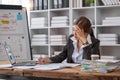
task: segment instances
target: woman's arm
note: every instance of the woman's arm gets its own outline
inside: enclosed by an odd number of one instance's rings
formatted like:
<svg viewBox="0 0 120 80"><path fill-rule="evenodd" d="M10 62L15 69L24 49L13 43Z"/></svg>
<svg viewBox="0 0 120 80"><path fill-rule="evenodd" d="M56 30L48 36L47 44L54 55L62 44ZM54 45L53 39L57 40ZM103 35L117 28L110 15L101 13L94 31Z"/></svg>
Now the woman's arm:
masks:
<svg viewBox="0 0 120 80"><path fill-rule="evenodd" d="M63 49L63 50L60 54L53 57L50 57L51 61L55 63L60 63L67 58L68 51L68 47L70 42L70 38L74 35L70 35L67 41L67 43Z"/></svg>

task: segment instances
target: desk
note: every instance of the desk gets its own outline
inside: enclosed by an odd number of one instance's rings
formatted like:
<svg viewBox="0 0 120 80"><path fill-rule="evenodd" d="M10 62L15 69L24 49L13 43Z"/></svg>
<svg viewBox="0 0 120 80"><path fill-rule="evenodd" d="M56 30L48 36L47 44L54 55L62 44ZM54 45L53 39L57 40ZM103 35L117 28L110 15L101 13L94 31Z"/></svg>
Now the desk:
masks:
<svg viewBox="0 0 120 80"><path fill-rule="evenodd" d="M57 70L46 71L31 69L22 69L8 68L4 68L0 69L0 74L9 75L23 76L27 77L31 76L29 77L37 77L52 78L64 79L69 80L81 80L79 79L86 80L92 80L90 79L95 80L120 80L120 70L119 70L112 72L108 73L104 73L88 72L84 72L80 71L80 66L76 66L78 67L69 68L65 68Z"/></svg>

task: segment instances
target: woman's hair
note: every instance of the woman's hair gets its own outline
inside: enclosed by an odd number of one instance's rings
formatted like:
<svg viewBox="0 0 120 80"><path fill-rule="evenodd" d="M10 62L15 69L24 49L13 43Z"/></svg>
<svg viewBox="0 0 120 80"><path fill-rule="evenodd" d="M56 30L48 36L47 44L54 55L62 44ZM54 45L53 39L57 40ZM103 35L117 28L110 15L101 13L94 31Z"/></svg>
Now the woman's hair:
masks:
<svg viewBox="0 0 120 80"><path fill-rule="evenodd" d="M84 32L90 34L91 37L94 37L93 30L92 29L90 20L84 16L80 16L82 17L78 17L74 22L74 25L77 25L79 28L84 30Z"/></svg>

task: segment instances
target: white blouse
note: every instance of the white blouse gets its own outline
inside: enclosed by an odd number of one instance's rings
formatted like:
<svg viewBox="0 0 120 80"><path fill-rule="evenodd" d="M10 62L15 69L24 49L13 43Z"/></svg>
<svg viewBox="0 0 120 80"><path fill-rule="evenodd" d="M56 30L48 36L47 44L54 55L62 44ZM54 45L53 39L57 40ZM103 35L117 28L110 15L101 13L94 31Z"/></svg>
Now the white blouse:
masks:
<svg viewBox="0 0 120 80"><path fill-rule="evenodd" d="M75 63L80 63L82 61L83 53L83 48L89 45L91 42L90 36L89 35L87 39L89 44L87 45L82 45L78 51L77 44L77 40L73 37L71 37L71 39L73 42L74 49L73 53L72 58Z"/></svg>

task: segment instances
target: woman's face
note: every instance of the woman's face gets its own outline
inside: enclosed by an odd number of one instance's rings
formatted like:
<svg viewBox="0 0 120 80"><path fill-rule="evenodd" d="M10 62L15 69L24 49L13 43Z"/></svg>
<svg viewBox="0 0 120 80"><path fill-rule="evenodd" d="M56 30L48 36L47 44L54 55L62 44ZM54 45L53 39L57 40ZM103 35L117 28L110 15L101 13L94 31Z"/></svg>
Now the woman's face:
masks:
<svg viewBox="0 0 120 80"><path fill-rule="evenodd" d="M84 30L80 29L77 25L75 25L73 26L73 30L74 38L77 40L80 38L78 37L82 35L82 31Z"/></svg>

